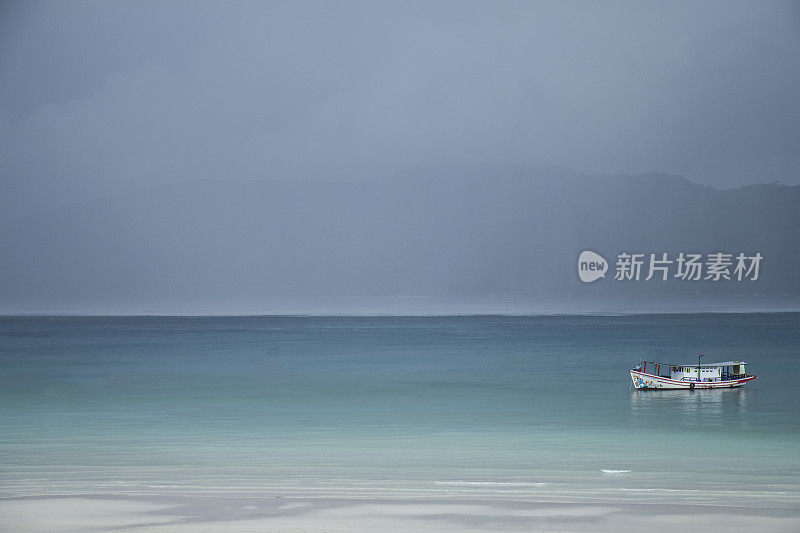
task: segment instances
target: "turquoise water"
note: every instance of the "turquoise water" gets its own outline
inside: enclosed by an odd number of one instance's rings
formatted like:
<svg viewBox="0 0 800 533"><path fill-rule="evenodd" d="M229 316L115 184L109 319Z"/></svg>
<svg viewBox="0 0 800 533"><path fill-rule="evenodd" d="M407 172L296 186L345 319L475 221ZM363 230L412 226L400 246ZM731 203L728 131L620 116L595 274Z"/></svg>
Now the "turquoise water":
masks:
<svg viewBox="0 0 800 533"><path fill-rule="evenodd" d="M735 494L797 503L800 499L800 313L605 316L465 317L0 317L0 492L3 496L93 493L151 494L203 492L353 494L521 494L581 498L668 495L725 501ZM642 357L676 363L695 361L699 351L707 361L743 359L759 378L743 389L708 391L631 391L628 370Z"/></svg>

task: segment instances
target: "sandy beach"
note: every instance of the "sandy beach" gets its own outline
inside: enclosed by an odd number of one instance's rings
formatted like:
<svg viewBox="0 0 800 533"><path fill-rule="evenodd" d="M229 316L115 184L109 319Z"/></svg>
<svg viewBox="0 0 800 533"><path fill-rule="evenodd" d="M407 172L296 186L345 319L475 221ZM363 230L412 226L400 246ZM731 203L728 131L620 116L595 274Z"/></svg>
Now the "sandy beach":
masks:
<svg viewBox="0 0 800 533"><path fill-rule="evenodd" d="M675 501L668 503L626 502L622 501L569 503L542 502L523 499L499 499L483 500L465 497L428 499L410 498L355 498L210 495L206 496L138 497L107 495L7 498L0 500L0 528L5 531L46 532L109 531L168 532L269 531L276 532L413 531L643 531L674 531L679 528L701 528L705 531L758 531L787 532L800 530L800 510L797 506L764 502L749 506L734 504L729 506Z"/></svg>

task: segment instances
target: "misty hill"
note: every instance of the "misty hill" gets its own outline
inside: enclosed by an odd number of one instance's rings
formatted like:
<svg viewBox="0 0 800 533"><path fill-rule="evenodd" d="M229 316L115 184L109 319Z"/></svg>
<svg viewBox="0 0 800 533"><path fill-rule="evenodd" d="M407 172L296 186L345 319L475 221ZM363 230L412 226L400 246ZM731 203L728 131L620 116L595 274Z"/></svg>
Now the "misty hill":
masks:
<svg viewBox="0 0 800 533"><path fill-rule="evenodd" d="M431 173L412 178L365 181L193 181L111 196L105 199L27 215L0 226L0 303L6 309L45 305L67 306L88 302L119 302L132 305L151 302L265 300L298 297L391 297L395 296L472 297L503 295L530 297L602 297L606 295L800 295L796 261L800 258L800 187L766 184L724 191L698 185L679 177L656 174L633 176L581 176L564 172L541 176L511 169L498 173L480 171L454 178ZM760 252L764 257L758 282L613 281L613 263L618 252L682 252ZM612 263L608 278L588 285L577 280L576 258L584 248L601 253Z"/></svg>

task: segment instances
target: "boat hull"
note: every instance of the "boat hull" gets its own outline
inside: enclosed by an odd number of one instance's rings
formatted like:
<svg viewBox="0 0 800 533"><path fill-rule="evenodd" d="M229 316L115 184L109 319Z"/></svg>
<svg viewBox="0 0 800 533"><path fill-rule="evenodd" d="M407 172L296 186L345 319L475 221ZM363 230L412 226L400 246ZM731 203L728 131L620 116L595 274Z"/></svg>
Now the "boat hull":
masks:
<svg viewBox="0 0 800 533"><path fill-rule="evenodd" d="M732 380L709 382L681 381L645 373L633 370L629 372L635 389L639 390L660 389L673 389L677 390L682 389L688 390L695 389L707 389L730 388L740 387L757 377L753 375Z"/></svg>

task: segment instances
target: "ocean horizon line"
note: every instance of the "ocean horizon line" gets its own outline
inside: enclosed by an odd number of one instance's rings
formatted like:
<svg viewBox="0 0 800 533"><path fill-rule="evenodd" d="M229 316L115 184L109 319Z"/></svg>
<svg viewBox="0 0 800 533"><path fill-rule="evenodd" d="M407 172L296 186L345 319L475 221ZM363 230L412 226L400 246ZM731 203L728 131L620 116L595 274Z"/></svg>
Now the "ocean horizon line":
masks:
<svg viewBox="0 0 800 533"><path fill-rule="evenodd" d="M62 317L67 318L440 318L457 317L461 318L478 317L565 317L573 316L600 317L692 315L727 315L732 314L749 315L800 314L800 309L753 309L705 310L681 310L635 311L628 312L620 311L532 312L462 312L403 313L393 312L360 312L311 312L307 313L299 312L243 312L239 313L233 312L176 313L140 312L123 313L117 312L106 313L64 312L38 312L0 313L0 318L33 318L37 317L50 318Z"/></svg>

